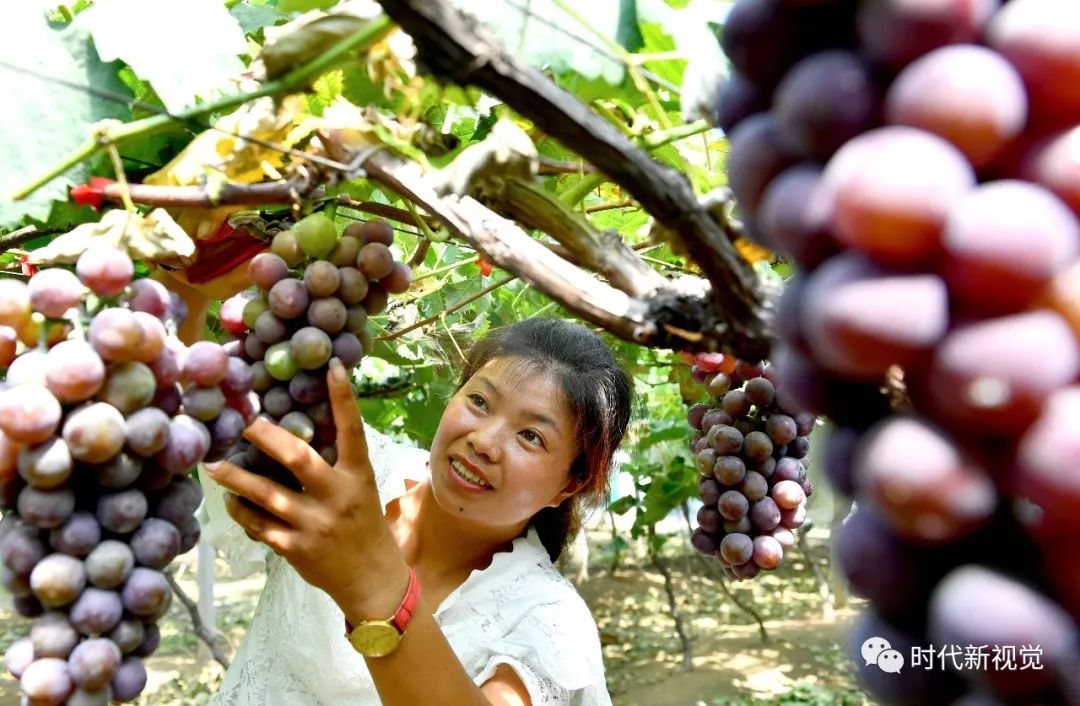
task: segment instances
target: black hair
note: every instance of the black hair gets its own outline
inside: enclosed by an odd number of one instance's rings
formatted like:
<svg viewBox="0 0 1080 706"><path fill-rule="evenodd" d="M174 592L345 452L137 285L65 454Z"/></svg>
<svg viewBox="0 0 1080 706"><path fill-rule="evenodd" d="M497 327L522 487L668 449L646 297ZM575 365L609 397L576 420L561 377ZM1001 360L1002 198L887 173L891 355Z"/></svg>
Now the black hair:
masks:
<svg viewBox="0 0 1080 706"><path fill-rule="evenodd" d="M607 499L613 458L630 422L633 393L632 380L608 346L598 335L583 325L561 320L533 318L492 330L470 349L461 375L458 390L491 359L512 357L520 359L527 368L551 373L558 382L571 413L579 448L570 470L571 479L583 484L579 490L556 507L541 509L531 521L554 563L579 529L586 511L601 506Z"/></svg>

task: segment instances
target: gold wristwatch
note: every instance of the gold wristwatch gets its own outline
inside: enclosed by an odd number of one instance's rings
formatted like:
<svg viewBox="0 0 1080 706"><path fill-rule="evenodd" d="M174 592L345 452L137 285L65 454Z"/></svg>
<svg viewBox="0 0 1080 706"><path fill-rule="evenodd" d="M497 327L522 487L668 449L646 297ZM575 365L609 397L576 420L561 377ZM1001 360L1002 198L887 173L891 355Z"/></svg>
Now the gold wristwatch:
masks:
<svg viewBox="0 0 1080 706"><path fill-rule="evenodd" d="M393 615L384 620L366 620L354 626L346 620L346 637L355 650L366 657L382 657L393 653L399 646L418 604L420 596L419 583L414 569L410 567L408 587L402 601Z"/></svg>

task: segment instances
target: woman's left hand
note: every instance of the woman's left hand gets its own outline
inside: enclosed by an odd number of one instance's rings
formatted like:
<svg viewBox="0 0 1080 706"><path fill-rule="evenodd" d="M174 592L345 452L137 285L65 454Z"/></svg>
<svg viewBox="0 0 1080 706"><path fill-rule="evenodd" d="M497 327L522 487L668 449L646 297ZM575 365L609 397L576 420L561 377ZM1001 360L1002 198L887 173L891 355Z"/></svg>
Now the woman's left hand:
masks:
<svg viewBox="0 0 1080 706"><path fill-rule="evenodd" d="M261 541L289 562L306 581L326 591L344 610L348 619L376 618L392 613L405 591L408 580L408 568L383 513L372 466L369 459L362 418L344 367L334 358L328 376L329 395L337 433L338 461L331 467L310 445L283 429L259 417L243 434L250 442L292 471L305 490L297 493L269 479L226 462L210 466L211 478L250 503L242 503L235 497L226 498L227 511L254 539Z"/></svg>

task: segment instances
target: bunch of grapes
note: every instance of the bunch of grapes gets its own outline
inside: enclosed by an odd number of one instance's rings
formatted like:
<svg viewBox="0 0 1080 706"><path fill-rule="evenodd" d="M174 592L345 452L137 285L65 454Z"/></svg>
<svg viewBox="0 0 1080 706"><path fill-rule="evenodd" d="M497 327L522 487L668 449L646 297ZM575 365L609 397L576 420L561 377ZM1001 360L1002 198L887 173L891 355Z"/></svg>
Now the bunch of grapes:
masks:
<svg viewBox="0 0 1080 706"><path fill-rule="evenodd" d="M726 23L722 43L736 71L722 89L717 121L730 134L729 181L750 235L793 258L802 270L785 292L778 315L782 343L772 357L782 386L804 408L829 416L838 424L824 450L831 483L856 497L858 507L837 536L841 564L853 588L871 601L852 642L856 654L865 637L884 637L905 656L913 646L968 645L996 650L1040 649L1040 670L997 662L968 669L891 674L858 660L867 683L883 700L942 703L963 697L1020 703L1080 702L1080 546L1073 540L1080 523L1080 100L1080 3L1054 0L737 0ZM895 393L891 405L879 391L884 383Z"/></svg>
<svg viewBox="0 0 1080 706"><path fill-rule="evenodd" d="M689 425L695 430L690 442L700 476L699 493L703 503L697 514L697 527L690 538L696 551L717 558L725 574L734 579L754 578L762 570L775 570L782 562L784 550L795 544L794 533L806 520L806 499L814 492L803 462L810 452L809 438L817 419L811 414L799 412L775 385L777 371L770 365L742 361L720 354L702 353L693 358L693 379L704 384L713 400L708 404L695 404L688 412Z"/></svg>
<svg viewBox="0 0 1080 706"><path fill-rule="evenodd" d="M326 377L330 358L337 357L348 370L373 348L373 338L366 326L368 317L386 310L388 295L407 291L413 277L407 264L396 262L390 249L394 231L383 221L350 224L340 237L330 217L316 212L274 236L270 252L260 254L251 261L248 272L255 288L237 295L223 304L220 315L223 326L238 338L225 346L252 363L254 393L260 396L262 415L312 445L331 464L336 461L336 432L327 395ZM242 443L230 452L229 461L277 480L288 487L300 489L295 477L285 468L253 445Z"/></svg>
<svg viewBox="0 0 1080 706"><path fill-rule="evenodd" d="M201 342L187 350L171 333L187 313L182 301L153 279L132 280L134 266L127 253L98 246L83 253L73 271L58 268L39 271L28 282L0 279L0 362L7 370L0 394L0 501L7 512L0 526L1 582L13 596L16 611L35 620L28 636L15 641L7 652L6 663L31 706L94 705L135 700L146 685L146 672L141 660L155 650L161 637L156 622L171 606L171 589L162 570L198 542L200 528L194 514L203 497L199 485L185 474L206 457L232 447L254 415L246 406L253 377L249 366L213 343Z"/></svg>

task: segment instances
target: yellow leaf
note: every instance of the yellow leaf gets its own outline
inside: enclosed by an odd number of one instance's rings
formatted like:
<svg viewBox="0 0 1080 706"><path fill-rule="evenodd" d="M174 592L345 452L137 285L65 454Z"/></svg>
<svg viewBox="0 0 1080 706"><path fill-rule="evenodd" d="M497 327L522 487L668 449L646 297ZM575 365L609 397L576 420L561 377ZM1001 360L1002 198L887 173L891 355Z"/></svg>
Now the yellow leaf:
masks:
<svg viewBox="0 0 1080 706"><path fill-rule="evenodd" d="M105 245L124 250L133 258L153 262L165 260L182 261L195 253L195 243L164 209L158 208L144 216L119 209L108 211L99 222L80 225L70 232L56 238L45 247L30 252L30 260L36 264L74 263L90 246Z"/></svg>

